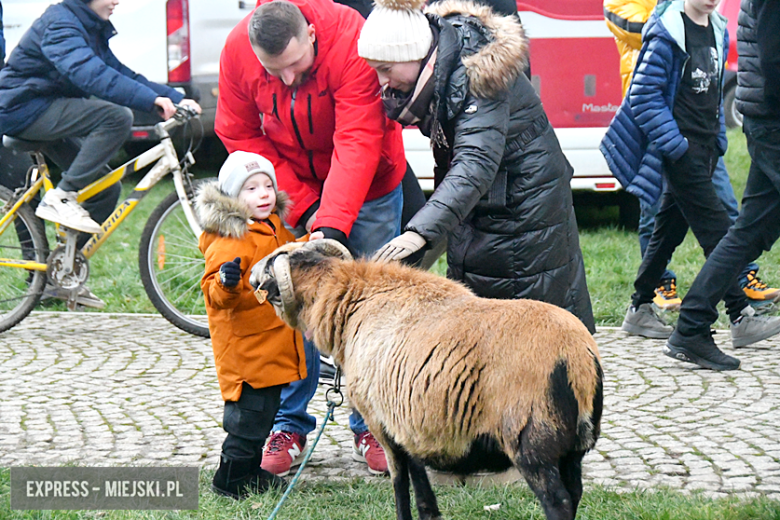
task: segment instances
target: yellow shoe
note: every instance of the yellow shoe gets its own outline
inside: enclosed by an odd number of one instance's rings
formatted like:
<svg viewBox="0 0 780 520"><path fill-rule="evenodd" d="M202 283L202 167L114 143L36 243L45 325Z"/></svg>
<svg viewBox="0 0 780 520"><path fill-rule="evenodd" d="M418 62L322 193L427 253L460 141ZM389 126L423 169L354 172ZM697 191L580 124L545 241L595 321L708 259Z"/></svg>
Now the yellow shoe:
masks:
<svg viewBox="0 0 780 520"><path fill-rule="evenodd" d="M757 271L752 270L747 273L747 283L743 289L747 297L752 300L761 301L777 301L780 296L780 289L771 288L757 276Z"/></svg>
<svg viewBox="0 0 780 520"><path fill-rule="evenodd" d="M674 311L679 310L682 301L679 297L676 290L676 279L665 279L667 280L662 280L661 285L655 289L655 296L653 300L654 305L659 309L663 311Z"/></svg>

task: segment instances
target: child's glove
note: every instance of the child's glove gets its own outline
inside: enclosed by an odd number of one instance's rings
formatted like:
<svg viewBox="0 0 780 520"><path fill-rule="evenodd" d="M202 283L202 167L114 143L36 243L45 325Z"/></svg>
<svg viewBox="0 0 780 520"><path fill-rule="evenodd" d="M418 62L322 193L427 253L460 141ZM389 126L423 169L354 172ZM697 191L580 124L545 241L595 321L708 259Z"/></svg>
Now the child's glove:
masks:
<svg viewBox="0 0 780 520"><path fill-rule="evenodd" d="M232 261L223 263L219 270L221 284L227 288L235 287L239 282L241 278L241 273L240 264L241 258L237 257Z"/></svg>

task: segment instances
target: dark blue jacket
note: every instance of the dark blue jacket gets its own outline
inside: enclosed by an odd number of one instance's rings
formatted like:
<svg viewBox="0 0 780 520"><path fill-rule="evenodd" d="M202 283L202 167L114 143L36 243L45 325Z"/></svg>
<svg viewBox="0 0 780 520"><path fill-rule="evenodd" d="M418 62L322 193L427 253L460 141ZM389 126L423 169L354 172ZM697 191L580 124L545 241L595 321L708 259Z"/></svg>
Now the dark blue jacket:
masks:
<svg viewBox="0 0 780 520"><path fill-rule="evenodd" d="M58 98L86 98L92 96L141 111L152 111L155 97L164 96L177 103L183 99L183 95L170 87L153 83L121 64L108 47L108 41L116 32L112 24L99 18L82 0L65 0L48 8L23 36L18 45L11 53L5 66L0 73L0 134L13 135L23 130L33 122Z"/></svg>
<svg viewBox="0 0 780 520"><path fill-rule="evenodd" d="M684 2L679 0L659 4L645 25L642 37L643 43L629 90L607 131L600 147L612 173L626 190L649 204L655 203L661 195L663 186L662 176L663 156L676 161L687 151L688 143L681 133L672 112L684 68L689 56L685 49L685 30L681 14ZM715 11L709 18L714 29L721 70L721 84L728 50L728 37L725 18ZM723 107L721 94L720 118L721 126L718 142L721 154L725 153L727 145Z"/></svg>

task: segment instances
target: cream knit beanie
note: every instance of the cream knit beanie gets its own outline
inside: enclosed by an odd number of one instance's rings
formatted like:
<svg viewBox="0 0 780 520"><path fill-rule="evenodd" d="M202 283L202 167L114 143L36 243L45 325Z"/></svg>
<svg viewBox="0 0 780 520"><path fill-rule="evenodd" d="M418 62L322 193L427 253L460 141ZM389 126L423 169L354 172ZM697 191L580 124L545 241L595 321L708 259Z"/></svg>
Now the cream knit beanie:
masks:
<svg viewBox="0 0 780 520"><path fill-rule="evenodd" d="M264 173L270 178L273 184L274 191L278 192L277 182L274 168L271 162L264 157L258 154L242 151L235 151L230 154L220 170L218 176L218 185L220 190L231 198L237 198L244 184L248 178L257 173Z"/></svg>
<svg viewBox="0 0 780 520"><path fill-rule="evenodd" d="M432 43L432 33L427 19L421 10L425 0L377 0L375 7L368 17L362 29L358 42L358 53L362 58L376 61L400 63L419 60L425 58L429 51Z"/></svg>

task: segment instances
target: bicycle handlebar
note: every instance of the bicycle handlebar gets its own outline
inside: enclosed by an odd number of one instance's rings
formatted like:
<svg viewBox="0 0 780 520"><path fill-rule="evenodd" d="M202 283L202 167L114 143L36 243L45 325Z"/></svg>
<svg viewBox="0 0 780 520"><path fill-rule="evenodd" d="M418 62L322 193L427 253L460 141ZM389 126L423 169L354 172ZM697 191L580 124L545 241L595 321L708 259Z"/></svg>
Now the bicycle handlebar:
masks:
<svg viewBox="0 0 780 520"><path fill-rule="evenodd" d="M191 107L184 105L176 105L176 111L174 116L167 120L156 124L155 127L158 129L157 134L161 137L171 129L184 124L193 119L199 118L199 114ZM164 130L163 134L158 130Z"/></svg>

